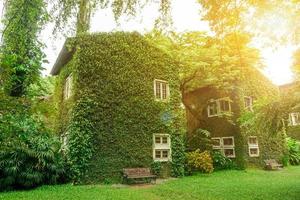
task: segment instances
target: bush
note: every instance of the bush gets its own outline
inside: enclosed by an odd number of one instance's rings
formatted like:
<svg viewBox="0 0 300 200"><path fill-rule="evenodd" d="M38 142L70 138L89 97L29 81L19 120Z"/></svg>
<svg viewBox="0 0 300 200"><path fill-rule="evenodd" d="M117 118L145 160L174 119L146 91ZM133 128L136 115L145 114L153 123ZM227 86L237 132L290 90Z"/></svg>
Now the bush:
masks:
<svg viewBox="0 0 300 200"><path fill-rule="evenodd" d="M178 134L173 134L172 139L172 168L171 175L174 177L183 177L184 175L184 171L185 153L185 148L183 139L182 135Z"/></svg>
<svg viewBox="0 0 300 200"><path fill-rule="evenodd" d="M64 172L64 163L59 151L60 144L58 140L53 137L44 127L41 121L29 114L26 114L26 111L21 110L25 112L7 113L0 116L0 190L17 189L22 188L23 189L32 188L44 184L53 184L59 182Z"/></svg>
<svg viewBox="0 0 300 200"><path fill-rule="evenodd" d="M213 151L212 154L213 163L214 169L218 170L229 169L236 169L237 167L235 163L229 158L228 158L225 156L219 151Z"/></svg>
<svg viewBox="0 0 300 200"><path fill-rule="evenodd" d="M291 138L287 138L287 142L288 152L289 161L291 165L300 165L300 146L299 142L298 142L295 140Z"/></svg>
<svg viewBox="0 0 300 200"><path fill-rule="evenodd" d="M160 174L162 167L161 162L153 162L151 165L151 169L152 173L156 175L156 176L160 176Z"/></svg>
<svg viewBox="0 0 300 200"><path fill-rule="evenodd" d="M200 171L204 173L212 173L214 169L213 166L213 161L208 151L200 152L200 150L198 149L192 152L188 153L187 154L187 165L189 169L189 171Z"/></svg>

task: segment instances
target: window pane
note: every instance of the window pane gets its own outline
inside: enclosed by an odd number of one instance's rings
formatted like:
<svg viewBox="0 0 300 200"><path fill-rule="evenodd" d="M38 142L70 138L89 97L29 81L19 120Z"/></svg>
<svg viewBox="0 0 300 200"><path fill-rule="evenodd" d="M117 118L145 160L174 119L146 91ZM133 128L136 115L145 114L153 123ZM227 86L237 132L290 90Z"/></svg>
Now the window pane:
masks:
<svg viewBox="0 0 300 200"><path fill-rule="evenodd" d="M220 110L224 112L226 112L230 111L230 107L229 104L230 102L226 100L220 100Z"/></svg>
<svg viewBox="0 0 300 200"><path fill-rule="evenodd" d="M68 97L68 95L69 91L68 93L69 87L68 85L69 83L68 79L66 79L65 85L64 96L66 100Z"/></svg>
<svg viewBox="0 0 300 200"><path fill-rule="evenodd" d="M249 144L253 145L257 145L257 138L255 137L249 137L249 138L248 140Z"/></svg>
<svg viewBox="0 0 300 200"><path fill-rule="evenodd" d="M155 136L155 143L160 144L161 142L161 137L157 136Z"/></svg>
<svg viewBox="0 0 300 200"><path fill-rule="evenodd" d="M156 87L156 98L159 98L160 100L161 96L161 85L159 81L155 81Z"/></svg>
<svg viewBox="0 0 300 200"><path fill-rule="evenodd" d="M220 138L212 138L212 140L213 146L218 147L222 146L221 145L221 143Z"/></svg>
<svg viewBox="0 0 300 200"><path fill-rule="evenodd" d="M228 157L234 157L234 149L224 149L224 155Z"/></svg>
<svg viewBox="0 0 300 200"><path fill-rule="evenodd" d="M163 150L162 153L162 157L164 158L168 158L169 151L167 150Z"/></svg>
<svg viewBox="0 0 300 200"><path fill-rule="evenodd" d="M162 89L162 99L167 99L167 84L165 83L161 83Z"/></svg>
<svg viewBox="0 0 300 200"><path fill-rule="evenodd" d="M258 155L258 148L250 148L250 155Z"/></svg>
<svg viewBox="0 0 300 200"><path fill-rule="evenodd" d="M155 150L155 158L161 158L161 151L159 150Z"/></svg>
<svg viewBox="0 0 300 200"><path fill-rule="evenodd" d="M166 137L162 137L162 142L163 144L167 144L168 142L168 138Z"/></svg>
<svg viewBox="0 0 300 200"><path fill-rule="evenodd" d="M233 146L234 145L233 138L223 138L223 145L226 146Z"/></svg>
<svg viewBox="0 0 300 200"><path fill-rule="evenodd" d="M216 102L211 102L211 104L210 102L208 106L209 110L209 115L211 116L212 115L216 115L217 113L217 106Z"/></svg>
<svg viewBox="0 0 300 200"><path fill-rule="evenodd" d="M300 120L299 113L292 113L292 117L293 125L297 125L300 124Z"/></svg>

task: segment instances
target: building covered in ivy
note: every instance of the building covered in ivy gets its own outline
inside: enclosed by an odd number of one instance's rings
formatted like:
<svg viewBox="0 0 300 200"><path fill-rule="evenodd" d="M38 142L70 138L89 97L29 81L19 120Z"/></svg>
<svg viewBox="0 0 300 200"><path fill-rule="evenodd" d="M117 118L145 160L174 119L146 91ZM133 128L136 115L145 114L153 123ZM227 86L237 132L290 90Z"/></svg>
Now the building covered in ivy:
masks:
<svg viewBox="0 0 300 200"><path fill-rule="evenodd" d="M299 82L294 82L286 84L280 86L280 92L286 108L287 128L287 135L295 139L300 140L300 101L299 96L300 98L299 87Z"/></svg>
<svg viewBox="0 0 300 200"><path fill-rule="evenodd" d="M122 168L149 167L155 162L159 162L162 167L161 173L167 176L171 175L180 176L183 172L183 146L180 142L180 121L177 112L181 110L180 103L179 81L177 63L143 36L137 33L114 32L116 33L106 33L90 34L74 38L68 39L63 47L51 72L52 75L58 76L55 95L58 110L57 123L57 132L61 135L64 145L64 151L70 164L72 174L74 181L93 182L120 179Z"/></svg>
<svg viewBox="0 0 300 200"><path fill-rule="evenodd" d="M229 83L227 87L213 85L207 85L199 87L185 94L185 99L187 118L187 145L189 150L193 150L199 148L206 149L211 148L214 150L219 151L225 156L235 161L239 168L243 168L250 164L264 166L264 159L275 159L281 162L284 152L284 135L257 131L253 132L244 129L241 125L242 121L253 113L253 103L268 98L274 100L279 99L279 92L278 87L274 85L255 68L249 68L245 74L247 74L246 78ZM204 138L209 138L211 143L207 142Z"/></svg>

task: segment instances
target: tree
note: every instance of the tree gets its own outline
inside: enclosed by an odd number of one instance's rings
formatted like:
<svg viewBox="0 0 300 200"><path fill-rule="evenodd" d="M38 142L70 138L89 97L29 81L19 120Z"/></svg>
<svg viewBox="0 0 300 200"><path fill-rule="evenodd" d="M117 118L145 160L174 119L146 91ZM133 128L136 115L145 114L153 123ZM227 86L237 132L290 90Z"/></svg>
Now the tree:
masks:
<svg viewBox="0 0 300 200"><path fill-rule="evenodd" d="M63 32L67 24L72 24L72 19L77 18L76 23L76 35L89 31L90 18L94 11L98 8L104 9L105 8L111 8L113 12L116 22L123 15L135 16L136 12L141 9L146 5L152 2L156 2L153 0L57 0L54 6L54 13L56 13L54 19L56 26L55 31L59 31ZM170 22L170 15L169 13L171 0L160 0L160 10L161 15L156 23L159 27L161 25L165 27L167 22ZM74 27L73 25L70 26Z"/></svg>
<svg viewBox="0 0 300 200"><path fill-rule="evenodd" d="M158 33L153 33L149 39L175 59L178 61L178 66L180 69L180 77L181 83L180 88L182 95L182 101L186 109L197 119L201 121L198 110L193 109L186 101L186 94L189 92L201 87L210 86L220 87L226 90L234 90L243 85L236 83L246 81L247 76L256 77L255 70L252 69L261 67L261 61L259 56L259 52L257 49L249 47L250 37L246 34L227 34L221 39L209 36L205 33L201 32L191 32L180 35L173 34L172 36L168 37L161 35ZM240 47L238 55L235 43L237 39ZM243 59L241 64L240 54Z"/></svg>
<svg viewBox="0 0 300 200"><path fill-rule="evenodd" d="M297 76L298 81L300 78L300 49L298 49L294 52L293 59L293 63L292 68L293 66L293 70Z"/></svg>
<svg viewBox="0 0 300 200"><path fill-rule="evenodd" d="M19 97L25 95L28 86L36 81L39 77L42 63L45 56L42 51L43 43L38 39L39 34L43 27L43 26L47 19L46 3L42 0L5 0L5 12L3 21L4 29L2 32L1 63L0 67L1 71L1 77L4 81L4 86L6 93L12 96Z"/></svg>

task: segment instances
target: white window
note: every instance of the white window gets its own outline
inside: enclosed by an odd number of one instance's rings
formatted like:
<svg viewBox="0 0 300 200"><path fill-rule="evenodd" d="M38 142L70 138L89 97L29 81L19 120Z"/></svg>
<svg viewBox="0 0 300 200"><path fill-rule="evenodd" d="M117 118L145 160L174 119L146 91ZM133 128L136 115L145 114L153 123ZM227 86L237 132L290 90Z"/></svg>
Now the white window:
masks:
<svg viewBox="0 0 300 200"><path fill-rule="evenodd" d="M253 111L253 98L251 97L244 97L244 106L246 110Z"/></svg>
<svg viewBox="0 0 300 200"><path fill-rule="evenodd" d="M300 113L296 112L298 113L290 113L289 118L289 125L291 126L295 126L300 125Z"/></svg>
<svg viewBox="0 0 300 200"><path fill-rule="evenodd" d="M258 141L256 136L249 136L248 138L248 142L249 156L252 157L259 157L259 150Z"/></svg>
<svg viewBox="0 0 300 200"><path fill-rule="evenodd" d="M66 99L70 98L70 97L72 94L72 74L70 74L66 79L65 83L64 92L64 99Z"/></svg>
<svg viewBox="0 0 300 200"><path fill-rule="evenodd" d="M155 79L154 82L154 91L155 99L160 100L168 100L169 96L169 83L168 85L167 81L159 80Z"/></svg>
<svg viewBox="0 0 300 200"><path fill-rule="evenodd" d="M224 113L228 113L231 112L231 100L227 97L225 98L223 98L214 100L210 100L208 104L207 110L208 114L208 117L212 117L220 115Z"/></svg>
<svg viewBox="0 0 300 200"><path fill-rule="evenodd" d="M217 116L218 114L218 109L217 102L215 101L211 102L209 102L207 110L208 112L208 117L210 117Z"/></svg>
<svg viewBox="0 0 300 200"><path fill-rule="evenodd" d="M171 161L171 142L170 135L166 134L154 134L153 137L153 157L154 161Z"/></svg>
<svg viewBox="0 0 300 200"><path fill-rule="evenodd" d="M212 139L213 145L213 149L218 150L225 156L230 158L234 158L235 156L235 152L234 137L215 137L213 138Z"/></svg>
<svg viewBox="0 0 300 200"><path fill-rule="evenodd" d="M61 136L61 149L63 152L67 150L68 146L69 136L68 132L67 132L62 135Z"/></svg>

